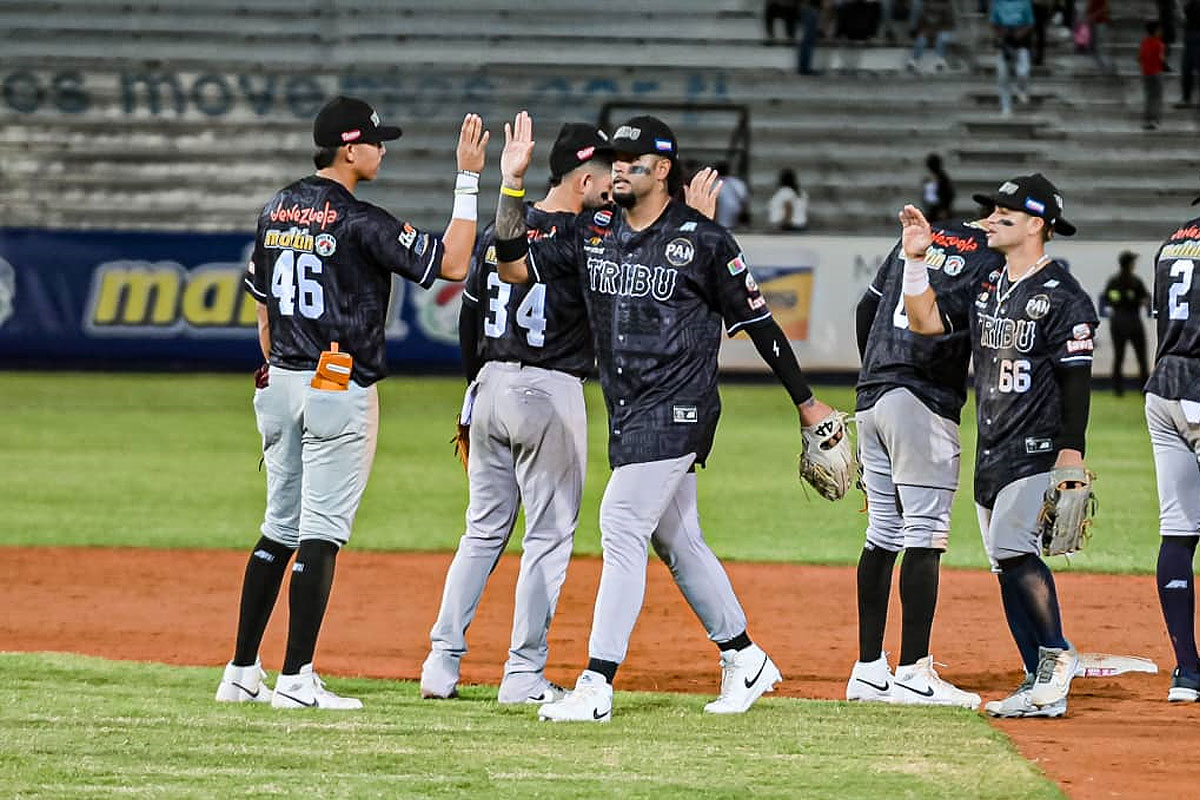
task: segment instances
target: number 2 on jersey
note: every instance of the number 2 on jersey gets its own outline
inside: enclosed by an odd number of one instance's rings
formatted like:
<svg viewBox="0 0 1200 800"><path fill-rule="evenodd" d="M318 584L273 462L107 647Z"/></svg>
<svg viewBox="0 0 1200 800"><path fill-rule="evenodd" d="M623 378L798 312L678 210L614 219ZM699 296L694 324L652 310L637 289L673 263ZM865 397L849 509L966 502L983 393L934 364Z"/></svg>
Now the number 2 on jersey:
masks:
<svg viewBox="0 0 1200 800"><path fill-rule="evenodd" d="M546 288L544 284L534 283L517 309L515 317L517 325L526 330L526 340L531 347L544 347L546 326L545 309ZM488 302L488 313L484 321L484 334L491 338L499 338L505 333L508 321L508 310L507 306L511 296L511 285L501 281L497 273L488 273L487 282L489 291Z"/></svg>
<svg viewBox="0 0 1200 800"><path fill-rule="evenodd" d="M297 290L299 294L299 310L301 315L310 319L317 319L323 314L324 308L323 288L320 282L311 276L320 275L323 271L323 264L318 257L310 253L301 253L298 258L293 250L283 250L274 264L271 285L272 295L278 299L280 314L284 316L291 316L295 313L297 304Z"/></svg>
<svg viewBox="0 0 1200 800"><path fill-rule="evenodd" d="M1171 278L1179 278L1178 282L1173 282L1168 289L1168 298L1169 320L1187 320L1190 315L1190 303L1185 299L1190 291L1192 285L1194 269L1194 262L1190 260L1176 260L1171 266L1169 274Z"/></svg>

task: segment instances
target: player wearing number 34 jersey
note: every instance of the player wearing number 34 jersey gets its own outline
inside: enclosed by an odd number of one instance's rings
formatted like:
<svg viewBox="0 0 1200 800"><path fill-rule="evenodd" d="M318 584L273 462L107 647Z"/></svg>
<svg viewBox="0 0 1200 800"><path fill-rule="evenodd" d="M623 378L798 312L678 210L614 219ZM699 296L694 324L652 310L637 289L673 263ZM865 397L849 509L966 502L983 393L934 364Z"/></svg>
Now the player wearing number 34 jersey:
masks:
<svg viewBox="0 0 1200 800"><path fill-rule="evenodd" d="M460 131L454 212L443 238L423 232L353 195L358 182L375 179L386 150L384 142L399 138L401 129L382 125L368 103L340 96L324 106L313 124L317 173L293 183L275 195L261 213L245 286L258 302L259 339L270 369L258 384L253 400L267 474L267 503L259 541L254 546L244 574L235 652L215 696L226 702L269 701L278 708L357 709L362 703L327 691L312 667L318 634L330 595L337 552L347 543L374 456L378 425L377 383L385 374L384 320L394 273L427 288L439 277L461 280L466 274L475 231L477 190L488 136L478 116L467 115ZM293 551L296 555L289 592L289 625L284 665L273 693L263 685L258 648Z"/></svg>

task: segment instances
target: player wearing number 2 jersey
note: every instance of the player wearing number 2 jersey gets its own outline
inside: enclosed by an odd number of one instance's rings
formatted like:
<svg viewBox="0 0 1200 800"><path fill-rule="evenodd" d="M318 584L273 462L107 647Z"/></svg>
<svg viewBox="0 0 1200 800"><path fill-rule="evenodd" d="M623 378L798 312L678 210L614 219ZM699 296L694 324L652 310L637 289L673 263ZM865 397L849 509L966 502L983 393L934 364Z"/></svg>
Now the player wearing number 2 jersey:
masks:
<svg viewBox="0 0 1200 800"><path fill-rule="evenodd" d="M1195 597L1193 561L1200 534L1200 338L1200 248L1200 217L1181 225L1160 248L1155 260L1153 307L1157 322L1158 346L1154 370L1146 386L1145 411L1155 459L1160 509L1161 542L1157 566L1158 596L1177 662L1167 700L1174 702L1200 701L1200 668L1195 637Z"/></svg>
<svg viewBox="0 0 1200 800"><path fill-rule="evenodd" d="M280 190L260 215L253 256L247 270L246 287L258 302L260 344L271 366L255 392L254 404L267 472L267 506L259 540L253 548L244 576L235 653L217 690L218 702L270 701L277 708L356 709L362 702L330 693L312 669L316 643L332 585L336 556L348 538L373 460L378 426L377 382L385 373L384 319L394 273L428 288L437 277L464 279L474 238L478 181L488 137L478 116L467 115L461 128L457 154L459 168L453 217L442 238L426 233L353 196L358 182L376 178L387 142L400 137L400 128L382 126L368 103L340 96L323 107L314 122L317 173ZM263 683L259 645L293 551L297 553L289 592L290 617L285 660L273 694Z"/></svg>
<svg viewBox="0 0 1200 800"><path fill-rule="evenodd" d="M1006 180L992 195L975 195L977 201L994 209L984 222L988 247L1005 255L1005 264L979 288L971 307L971 335L976 384L978 436L974 494L985 547L999 580L1005 612L1027 675L1013 696L986 704L988 714L1005 717L1058 717L1066 712L1068 690L1078 664L1077 654L1064 635L1053 575L1041 558L1039 514L1052 469L1083 466L1094 333L1098 319L1090 298L1065 267L1045 254L1045 244L1054 232L1070 237L1076 228L1063 218L1061 194L1043 175L1037 174ZM918 210L907 205L901 214L905 259L904 294L911 330L925 334L944 333L939 294L931 288L924 257L931 238L929 225Z"/></svg>
<svg viewBox="0 0 1200 800"><path fill-rule="evenodd" d="M467 644L465 637L488 578L506 546L522 504L526 515L523 552L516 590L511 647L498 694L499 703L540 703L560 699L563 690L546 679L547 633L565 576L577 523L586 466L587 431L582 381L594 361L581 284L574 279L524 285L506 284L498 279L494 226L489 226L478 241L463 298L459 335L469 385L462 423L471 425L468 470L470 493L465 530L446 578L439 615L431 632L432 648L422 667L421 692L426 699L454 697ZM542 201L524 206L529 239L551 239L568 231L579 211L606 205L612 182L607 137L593 125L571 123L564 125L550 153L551 189Z"/></svg>

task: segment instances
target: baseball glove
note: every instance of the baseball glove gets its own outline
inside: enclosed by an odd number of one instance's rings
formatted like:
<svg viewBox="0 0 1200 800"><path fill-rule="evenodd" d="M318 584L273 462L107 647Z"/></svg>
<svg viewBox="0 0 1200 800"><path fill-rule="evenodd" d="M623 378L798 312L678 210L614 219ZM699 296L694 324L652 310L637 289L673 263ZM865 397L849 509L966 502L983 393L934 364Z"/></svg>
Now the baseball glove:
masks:
<svg viewBox="0 0 1200 800"><path fill-rule="evenodd" d="M450 441L454 447L454 454L460 460L465 472L468 468L470 426L457 422L455 435Z"/></svg>
<svg viewBox="0 0 1200 800"><path fill-rule="evenodd" d="M846 494L856 474L856 466L845 421L847 416L843 413L835 410L819 422L802 428L803 451L799 459L798 470L800 479L808 483L824 497L830 500L839 500Z"/></svg>
<svg viewBox="0 0 1200 800"><path fill-rule="evenodd" d="M1039 526L1043 555L1047 556L1071 554L1081 549L1090 535L1091 518L1096 511L1096 501L1091 489L1096 475L1082 467L1060 467L1051 472L1050 484L1046 491L1039 517Z"/></svg>

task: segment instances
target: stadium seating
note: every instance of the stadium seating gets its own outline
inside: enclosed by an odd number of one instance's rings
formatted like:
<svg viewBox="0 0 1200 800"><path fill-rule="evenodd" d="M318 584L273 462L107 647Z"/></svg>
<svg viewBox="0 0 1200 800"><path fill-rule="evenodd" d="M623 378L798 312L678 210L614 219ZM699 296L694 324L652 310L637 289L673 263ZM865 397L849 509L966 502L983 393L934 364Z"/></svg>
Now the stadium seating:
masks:
<svg viewBox="0 0 1200 800"><path fill-rule="evenodd" d="M7 200L5 224L93 228L247 229L265 198L283 182L311 169L308 122L322 99L340 90L363 95L405 128L378 181L363 193L421 224L439 228L448 216L454 140L463 112L482 112L494 134L491 180L494 186L503 120L520 108L530 109L544 144L563 120L596 119L607 101L653 110L657 103L686 101L744 106L749 110L754 221L761 223L779 168L793 166L811 195L811 226L820 232L891 232L897 205L916 198L926 153L941 152L961 198L1014 172L1042 168L1061 185L1085 236L1156 236L1183 212L1197 187L1196 112L1171 111L1163 131L1140 131L1141 86L1135 55L1143 19L1154 12L1151 0L1114 2L1112 45L1119 76L1099 76L1090 58L1055 39L1045 67L1035 73L1032 101L1007 120L998 118L991 37L972 0L960 0L960 32L949 72L915 75L904 70L905 48L823 41L817 78L794 75L795 50L763 46L758 0L559 0L518 4L501 1L210 0L201 4L176 0L9 0L0 6L0 188ZM684 149L712 159L728 145L732 124L722 115L670 112ZM1174 77L1167 84L1168 103L1179 94ZM547 174L540 166L530 178L537 187Z"/></svg>

